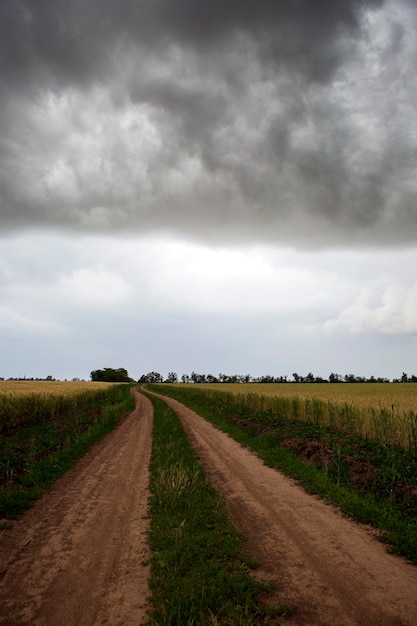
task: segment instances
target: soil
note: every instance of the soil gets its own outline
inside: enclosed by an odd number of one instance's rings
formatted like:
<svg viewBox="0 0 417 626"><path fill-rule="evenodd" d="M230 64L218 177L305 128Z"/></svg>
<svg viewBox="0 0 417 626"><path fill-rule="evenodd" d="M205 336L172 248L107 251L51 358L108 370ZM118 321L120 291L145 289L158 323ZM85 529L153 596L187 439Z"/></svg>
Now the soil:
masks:
<svg viewBox="0 0 417 626"><path fill-rule="evenodd" d="M117 428L100 442L29 511L0 534L0 624L45 626L138 625L146 618L149 549L147 543L148 466L151 446L152 408L149 401L135 392L137 407ZM290 605L294 615L281 621L290 626L397 626L417 624L417 568L399 557L389 554L370 529L343 517L337 509L306 493L293 481L265 465L254 455L177 401L166 398L167 402L177 411L210 479L223 496L232 520L247 537L245 548L258 562L257 576L274 582L277 592L272 601Z"/></svg>
<svg viewBox="0 0 417 626"><path fill-rule="evenodd" d="M7 530L0 532L0 623L9 626L87 626L101 624L111 626L137 626L145 619L147 606L149 567L146 563L150 556L147 540L148 472L151 448L152 418L152 406L149 400L135 391L137 405L135 410L122 420L118 427L93 447L88 454L61 479L35 505Z"/></svg>
<svg viewBox="0 0 417 626"><path fill-rule="evenodd" d="M213 484L223 496L233 522L247 537L245 548L258 562L257 576L273 582L277 590L274 601L288 605L293 611L292 617L281 619L282 624L298 626L415 626L417 622L417 568L402 558L388 553L385 546L375 538L375 531L344 517L339 510L316 497L309 495L296 483L275 470L264 465L259 458L213 426L194 412L175 400L163 398L177 413Z"/></svg>

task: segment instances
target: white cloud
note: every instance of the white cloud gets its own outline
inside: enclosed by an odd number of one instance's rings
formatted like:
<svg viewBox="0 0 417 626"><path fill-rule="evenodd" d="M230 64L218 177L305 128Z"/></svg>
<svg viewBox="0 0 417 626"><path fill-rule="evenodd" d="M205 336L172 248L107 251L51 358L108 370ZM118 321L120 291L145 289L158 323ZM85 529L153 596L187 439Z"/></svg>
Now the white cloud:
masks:
<svg viewBox="0 0 417 626"><path fill-rule="evenodd" d="M324 325L324 331L331 333L345 332L355 334L385 334L390 335L417 334L417 282L411 285L390 285L385 288L382 293L378 293L374 290L369 288L363 288L352 305L341 311L337 318L328 320Z"/></svg>

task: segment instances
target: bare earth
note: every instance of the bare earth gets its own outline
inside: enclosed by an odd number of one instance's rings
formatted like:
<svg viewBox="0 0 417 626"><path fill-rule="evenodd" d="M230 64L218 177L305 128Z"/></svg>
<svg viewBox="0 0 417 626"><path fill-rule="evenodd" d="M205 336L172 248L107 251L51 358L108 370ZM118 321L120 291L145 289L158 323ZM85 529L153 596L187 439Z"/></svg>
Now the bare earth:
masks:
<svg viewBox="0 0 417 626"><path fill-rule="evenodd" d="M163 398L178 414L212 482L226 501L229 513L234 523L247 537L246 550L258 560L260 577L275 582L278 592L276 600L291 607L295 613L284 623L300 626L417 626L417 568L398 556L388 554L384 545L376 540L369 529L343 517L337 509L308 494L293 481L265 465L254 455L192 411L175 400Z"/></svg>
<svg viewBox="0 0 417 626"><path fill-rule="evenodd" d="M10 529L0 533L0 624L11 626L87 626L99 624L111 626L138 626L146 616L146 599L149 594L147 583L150 568L143 563L150 557L147 542L148 467L150 458L153 411L150 401L136 392L137 407L116 429L101 441Z"/></svg>
<svg viewBox="0 0 417 626"><path fill-rule="evenodd" d="M137 408L119 427L100 442L24 516L0 537L0 624L46 626L139 625L146 616L148 566L143 563L150 557L145 535L147 531L148 467L151 445L152 407L147 399L136 393ZM290 605L295 614L285 621L290 626L379 626L417 625L417 568L388 553L367 528L344 518L336 509L307 494L293 482L265 465L255 456L180 403L165 399L177 411L213 483L223 495L234 523L247 535L246 549L258 560L260 577L274 581L278 590L276 600Z"/></svg>

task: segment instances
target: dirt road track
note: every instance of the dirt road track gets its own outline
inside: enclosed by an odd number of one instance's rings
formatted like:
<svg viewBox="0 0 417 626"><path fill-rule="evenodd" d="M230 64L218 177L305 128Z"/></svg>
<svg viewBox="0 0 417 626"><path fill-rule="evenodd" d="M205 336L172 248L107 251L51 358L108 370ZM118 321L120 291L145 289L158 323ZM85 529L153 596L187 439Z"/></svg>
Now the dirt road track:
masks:
<svg viewBox="0 0 417 626"><path fill-rule="evenodd" d="M152 408L148 400L135 392L138 408L100 442L28 512L8 530L0 532L0 624L11 626L138 626L146 615L148 567L142 563L150 555L146 544L148 466L151 448ZM247 536L246 549L259 561L259 576L275 582L278 589L276 601L290 604L295 613L286 621L289 626L417 626L417 568L388 553L366 528L346 519L334 508L307 494L292 481L266 466L255 456L193 412L174 400L165 399L176 410L213 483L223 495L233 521Z"/></svg>
<svg viewBox="0 0 417 626"><path fill-rule="evenodd" d="M138 626L146 614L145 601L149 594L147 584L150 569L142 563L149 556L146 538L147 527L148 469L151 448L152 406L149 400L136 392L137 407L116 429L101 441L10 529L0 533L0 624L11 626L88 626L92 625L125 626Z"/></svg>
<svg viewBox="0 0 417 626"><path fill-rule="evenodd" d="M259 561L261 577L274 581L278 589L278 600L291 606L295 613L287 621L289 626L417 626L417 567L408 564L404 559L387 553L385 547L375 539L367 528L343 517L335 508L306 493L292 481L265 465L255 456L193 412L175 400L163 398L178 414L214 485L223 495L234 523L247 537L246 549Z"/></svg>

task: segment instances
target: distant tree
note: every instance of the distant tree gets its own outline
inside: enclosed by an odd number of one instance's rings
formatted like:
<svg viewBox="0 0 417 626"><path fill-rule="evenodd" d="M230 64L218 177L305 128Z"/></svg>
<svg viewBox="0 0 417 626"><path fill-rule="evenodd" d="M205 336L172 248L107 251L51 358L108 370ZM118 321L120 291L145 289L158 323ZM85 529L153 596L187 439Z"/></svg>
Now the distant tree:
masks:
<svg viewBox="0 0 417 626"><path fill-rule="evenodd" d="M207 382L205 374L199 374L193 371L192 370L191 377L192 382L197 383L205 383Z"/></svg>
<svg viewBox="0 0 417 626"><path fill-rule="evenodd" d="M160 373L153 371L143 375L142 375L138 382L158 383L163 382L163 378Z"/></svg>
<svg viewBox="0 0 417 626"><path fill-rule="evenodd" d="M301 382L301 378L303 378L297 374L299 373L294 372L296 373L293 373L294 382L298 383Z"/></svg>
<svg viewBox="0 0 417 626"><path fill-rule="evenodd" d="M169 372L167 378L165 382L170 383L177 383L178 381L178 377L176 373L174 372Z"/></svg>
<svg viewBox="0 0 417 626"><path fill-rule="evenodd" d="M187 374L183 374L181 377L182 382L184 383L188 383L190 382L190 378Z"/></svg>
<svg viewBox="0 0 417 626"><path fill-rule="evenodd" d="M332 383L340 383L342 382L342 378L340 374L337 374L332 372L329 376L329 382Z"/></svg>
<svg viewBox="0 0 417 626"><path fill-rule="evenodd" d="M275 381L275 379L273 375L261 375L263 376L259 377L258 382L266 384L267 383L274 383Z"/></svg>
<svg viewBox="0 0 417 626"><path fill-rule="evenodd" d="M124 368L119 368L115 369L111 368L105 368L101 370L93 370L90 375L92 381L109 382L133 382L133 379L129 378L128 371Z"/></svg>

